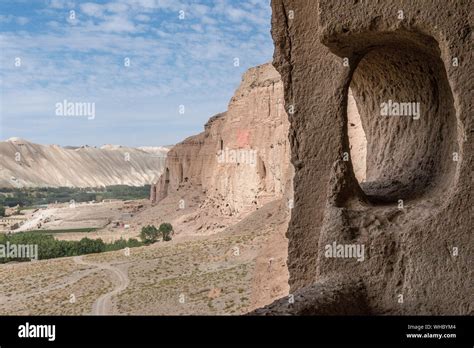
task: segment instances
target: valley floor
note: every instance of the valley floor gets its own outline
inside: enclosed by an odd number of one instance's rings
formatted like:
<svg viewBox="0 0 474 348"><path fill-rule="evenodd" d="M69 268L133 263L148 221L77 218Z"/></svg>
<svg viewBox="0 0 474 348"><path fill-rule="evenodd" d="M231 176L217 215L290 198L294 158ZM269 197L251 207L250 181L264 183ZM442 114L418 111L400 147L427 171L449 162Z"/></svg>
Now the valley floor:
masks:
<svg viewBox="0 0 474 348"><path fill-rule="evenodd" d="M185 219L182 224L177 223L177 234L171 242L160 242L150 246L129 249L129 255L125 250L74 257L4 265L0 265L0 277L2 284L0 291L0 315L88 315L92 314L133 315L181 315L242 314L269 303L288 293L286 260L287 254L287 241L284 234L288 223L288 213L283 202L277 201L269 203L240 221L220 229L219 233L185 233L187 220L194 224L200 218L190 219L197 212L191 203L188 218L183 218L183 211L176 211L175 202L169 201L167 210L166 204L139 212L131 222L132 226L126 233L133 235L140 226L133 226L133 222L140 220L140 225L164 219L160 213L174 221L178 219ZM105 237L114 232L104 229Z"/></svg>

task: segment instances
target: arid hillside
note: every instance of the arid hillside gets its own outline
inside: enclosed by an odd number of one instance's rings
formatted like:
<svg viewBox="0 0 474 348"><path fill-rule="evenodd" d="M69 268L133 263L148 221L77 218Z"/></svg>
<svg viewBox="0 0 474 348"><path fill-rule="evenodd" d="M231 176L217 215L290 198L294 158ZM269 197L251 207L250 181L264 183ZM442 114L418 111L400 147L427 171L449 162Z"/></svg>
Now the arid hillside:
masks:
<svg viewBox="0 0 474 348"><path fill-rule="evenodd" d="M286 259L287 242L284 236L288 219L288 210L277 201L251 214L243 221L217 234L202 236L175 235L171 242L159 242L150 246L129 249L129 254L124 250L66 258L0 265L0 275L5 285L0 290L0 315L88 315L92 314L133 315L181 315L242 314L270 303L277 298L288 294ZM167 204L160 209L163 215L155 218L164 221L162 216L171 216L175 204ZM116 235L123 234L126 238L126 232L116 230ZM68 233L63 238L71 238Z"/></svg>
<svg viewBox="0 0 474 348"><path fill-rule="evenodd" d="M198 225L199 231L214 230L218 227L225 228L227 221L233 222L241 220L248 214L275 200L284 199L290 206L292 202L292 184L293 168L290 163L288 133L288 118L284 108L282 83L278 73L270 63L249 69L244 75L241 84L230 101L227 111L211 118L205 126L204 132L188 138L171 149L167 157L164 173L160 180L152 189L151 198L152 202L159 202L170 194L182 196L181 208L189 204L184 197L191 189L203 198L200 208L193 220L202 221ZM212 221L211 217L216 217L218 222Z"/></svg>
<svg viewBox="0 0 474 348"><path fill-rule="evenodd" d="M80 227L101 227L92 232L54 233L57 239L76 240L87 237L111 242L120 238L138 238L142 227L170 222L175 230L171 241L130 249L128 255L124 250L76 257L0 266L0 274L10 285L0 291L0 314L187 314L244 314L288 294L287 241L285 234L293 205L292 196L292 168L289 157L288 122L283 103L282 83L278 73L269 63L248 70L230 103L228 111L210 119L203 133L189 138L172 148L163 166L165 172L158 181L161 169L154 171L156 185L152 187L151 202L135 201L76 205L73 209L66 206L45 208L35 212L36 219L45 229L71 228L80 223ZM102 150L88 148L67 151L85 152ZM113 224L115 220L123 222L124 226Z"/></svg>
<svg viewBox="0 0 474 348"><path fill-rule="evenodd" d="M105 145L100 148L84 146L77 148L66 148L55 145L43 145L35 144L19 138L11 138L4 142L0 142L0 187L100 187L114 185L142 186L156 181L162 172L167 151L167 147L139 148L133 148L111 145Z"/></svg>

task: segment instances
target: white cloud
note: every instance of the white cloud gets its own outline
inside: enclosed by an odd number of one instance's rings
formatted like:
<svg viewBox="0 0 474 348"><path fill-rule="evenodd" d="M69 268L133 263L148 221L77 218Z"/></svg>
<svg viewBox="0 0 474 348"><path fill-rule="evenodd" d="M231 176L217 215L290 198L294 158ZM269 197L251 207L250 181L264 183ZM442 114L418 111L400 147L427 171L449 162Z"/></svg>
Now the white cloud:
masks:
<svg viewBox="0 0 474 348"><path fill-rule="evenodd" d="M138 14L140 15L135 16L135 19L138 21L147 22L151 20L150 16L142 14Z"/></svg>
<svg viewBox="0 0 474 348"><path fill-rule="evenodd" d="M87 3L80 4L80 8L82 12L89 16L98 17L102 17L106 8L102 5L101 5L94 3L89 3L91 2Z"/></svg>
<svg viewBox="0 0 474 348"><path fill-rule="evenodd" d="M15 23L22 26L26 25L30 21L28 18L20 16L6 15L0 15L0 23Z"/></svg>
<svg viewBox="0 0 474 348"><path fill-rule="evenodd" d="M109 3L105 5L108 11L116 13L120 13L125 12L129 9L129 5L125 3Z"/></svg>
<svg viewBox="0 0 474 348"><path fill-rule="evenodd" d="M52 9L70 9L75 7L75 2L70 0L50 0L48 7Z"/></svg>
<svg viewBox="0 0 474 348"><path fill-rule="evenodd" d="M138 31L138 30L134 23L127 18L119 15L113 16L107 16L103 22L94 29L105 32L118 32L116 33L125 32L134 32Z"/></svg>
<svg viewBox="0 0 474 348"><path fill-rule="evenodd" d="M29 21L29 19L25 17L17 17L16 20L17 23L21 25L24 25L28 23Z"/></svg>
<svg viewBox="0 0 474 348"><path fill-rule="evenodd" d="M177 115L172 114L181 102L190 110L199 110L197 114L191 113L192 121L198 128L189 127L189 135L199 130L201 125L213 112L222 111L240 80L245 68L271 60L273 48L269 33L270 9L264 6L249 7L253 0L242 1L237 8L234 2L220 0L208 1L196 6L196 0L177 1L157 0L118 0L113 2L97 4L92 2L82 3L76 9L78 19L69 23L63 20L69 12L61 9L42 14L44 29L39 31L7 32L0 34L2 53L0 57L0 77L2 81L2 92L1 97L7 117L21 118L26 116L47 114L51 108L51 103L66 99L70 100L92 98L100 105L103 123L107 119L127 123L139 118L152 122L157 117L168 121ZM23 66L19 69L14 67L14 57L22 57ZM178 9L186 9L186 20L178 20ZM235 68L232 61L236 57L240 57L241 67ZM123 64L125 56L131 58L131 66L127 68Z"/></svg>
<svg viewBox="0 0 474 348"><path fill-rule="evenodd" d="M191 28L195 31L201 33L204 31L202 26L199 24L193 24L195 25L191 25Z"/></svg>
<svg viewBox="0 0 474 348"><path fill-rule="evenodd" d="M200 4L197 4L192 6L191 11L196 15L202 16L210 12L210 8L208 6Z"/></svg>

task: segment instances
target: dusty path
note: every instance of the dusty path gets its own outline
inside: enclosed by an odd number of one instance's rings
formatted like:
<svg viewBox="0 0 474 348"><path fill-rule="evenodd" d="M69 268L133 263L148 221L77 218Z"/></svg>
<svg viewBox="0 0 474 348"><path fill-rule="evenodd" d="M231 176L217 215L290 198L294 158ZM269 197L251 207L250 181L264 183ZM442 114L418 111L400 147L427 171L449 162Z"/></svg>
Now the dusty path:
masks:
<svg viewBox="0 0 474 348"><path fill-rule="evenodd" d="M100 296L93 305L92 310L92 315L104 315L111 314L112 306L112 297L116 295L127 288L130 282L127 273L121 270L117 267L113 266L109 263L99 263L87 262L83 260L82 256L77 256L73 258L77 264L96 267L100 269L107 270L113 273L118 283L113 290L107 293Z"/></svg>
<svg viewBox="0 0 474 348"><path fill-rule="evenodd" d="M40 210L34 213L31 218L26 221L18 228L14 230L14 233L19 232L30 230L34 230L38 228L37 225L43 221L47 218L51 218L57 211L59 209L55 208L47 208L49 209Z"/></svg>

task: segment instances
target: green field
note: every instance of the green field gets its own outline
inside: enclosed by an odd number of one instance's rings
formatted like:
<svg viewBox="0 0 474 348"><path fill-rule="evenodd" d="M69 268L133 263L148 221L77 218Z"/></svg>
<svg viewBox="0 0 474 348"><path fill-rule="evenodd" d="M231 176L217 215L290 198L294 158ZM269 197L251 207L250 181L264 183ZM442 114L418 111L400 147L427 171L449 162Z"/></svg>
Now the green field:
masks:
<svg viewBox="0 0 474 348"><path fill-rule="evenodd" d="M73 200L78 203L83 202L95 201L99 202L105 199L132 200L141 199L145 199L149 197L150 185L137 187L122 185L117 185L98 188L73 188L69 187L49 188L0 188L0 206L5 206L14 207L18 205L21 207L34 207L54 203L65 203Z"/></svg>
<svg viewBox="0 0 474 348"><path fill-rule="evenodd" d="M35 233L39 233L47 235L53 234L64 233L83 233L94 232L98 230L98 228L77 228L73 229L67 229L47 230L30 230L27 232Z"/></svg>

